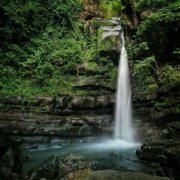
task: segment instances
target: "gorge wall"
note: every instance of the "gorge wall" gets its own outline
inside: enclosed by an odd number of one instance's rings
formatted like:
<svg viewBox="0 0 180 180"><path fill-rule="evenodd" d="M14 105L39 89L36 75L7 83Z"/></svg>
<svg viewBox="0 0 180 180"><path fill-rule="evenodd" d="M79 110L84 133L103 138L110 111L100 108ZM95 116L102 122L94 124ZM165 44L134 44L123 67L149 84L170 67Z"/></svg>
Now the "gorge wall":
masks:
<svg viewBox="0 0 180 180"><path fill-rule="evenodd" d="M166 136L171 133L170 127L174 127L174 123L178 125L179 115L179 70L179 66L177 62L178 47L174 45L174 52L168 52L165 58L162 56L167 44L163 45L159 44L161 47L159 53L156 51L158 44L155 39L161 38L163 42L165 37L169 43L168 47L172 46L169 36L170 32L161 36L157 33L152 31L152 42L148 35L149 31L152 27L146 27L146 21L150 21L156 10L150 9L140 2L132 1L119 3L119 1L110 2L102 1L86 0L82 2L81 12L79 18L83 23L83 32L88 34L88 38L93 39L91 43L98 52L94 57L89 58L89 55L95 53L94 49L89 49L93 52L89 52L88 44L82 45L81 50L83 54L87 54L82 61L73 63L73 69L66 70L65 80L72 76L76 78L70 84L71 91L67 90L60 91L55 95L33 95L29 99L23 96L11 96L1 97L1 129L7 133L25 135L56 135L69 136L73 135L77 136L90 135L106 131L111 132L113 122L113 118L118 59L120 54L119 50L121 45L117 33L104 39L102 37L104 32L103 27L109 27L114 28L111 17L122 16L125 34L126 34L127 46L131 68L133 97L134 119L135 126L138 127L140 136L144 135L148 138L154 135L161 136ZM153 31L160 31L164 32L161 24ZM64 71L63 64L58 64L59 71ZM177 36L176 28L173 33ZM176 20L170 23L176 23ZM174 53L174 56L169 55ZM177 45L176 40L173 39Z"/></svg>
<svg viewBox="0 0 180 180"><path fill-rule="evenodd" d="M178 173L180 165L180 146L179 142L180 134L180 72L179 60L180 56L179 39L180 5L177 0L153 0L149 1L143 0L112 0L82 0L67 1L65 5L64 1L42 1L38 0L32 1L12 1L8 0L0 2L1 15L0 20L1 25L0 32L1 45L0 50L1 67L0 98L0 151L2 155L9 149L14 152L13 163L9 161L13 169L10 173L19 169L19 174L22 174L23 154L19 145L24 142L31 142L51 141L51 136L64 137L78 137L103 135L112 133L116 86L117 72L121 43L119 39L119 32L118 25L120 16L126 39L126 44L131 72L133 107L133 123L138 132L136 138L144 144L136 153L142 161L155 162L167 168L173 168L172 177L180 177ZM34 136L45 136L39 139L31 138ZM6 171L0 173L7 175Z"/></svg>

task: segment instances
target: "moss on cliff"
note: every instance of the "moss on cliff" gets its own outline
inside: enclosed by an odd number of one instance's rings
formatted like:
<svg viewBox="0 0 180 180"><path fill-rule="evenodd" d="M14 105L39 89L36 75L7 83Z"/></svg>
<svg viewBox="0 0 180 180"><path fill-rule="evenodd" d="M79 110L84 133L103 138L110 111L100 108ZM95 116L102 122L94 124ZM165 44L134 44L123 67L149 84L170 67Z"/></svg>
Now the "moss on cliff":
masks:
<svg viewBox="0 0 180 180"><path fill-rule="evenodd" d="M9 23L9 24L2 22L2 28L3 32L2 37L5 41L2 45L1 52L1 65L2 71L0 72L1 78L0 87L1 97L8 96L23 96L27 97L38 96L45 96L49 95L54 96L62 94L90 94L98 90L80 89L75 89L77 82L81 82L81 86L87 85L87 82L94 80L94 84L103 82L108 87L113 88L113 85L116 73L116 69L113 65L112 61L107 58L102 58L99 56L98 41L98 29L100 25L98 20L93 18L87 28L87 22L82 21L80 18L81 5L82 1L76 0L67 4L57 1L48 1L48 14L45 6L41 1L37 0L25 4L18 2L17 3L8 1L0 4L4 16L8 13L8 17L4 17ZM119 12L120 1L106 2L108 1L101 1L100 6L103 10L106 17L110 15L115 15L115 12ZM33 9L32 15L33 21L37 25L28 24L29 20L27 14ZM20 31L22 36L26 35L20 42L12 39L19 36ZM12 21L16 21L23 28L20 30L14 26ZM13 13L11 8L15 8L19 7L19 11ZM29 31L32 27L36 33L34 34ZM11 28L15 34L12 34L8 29ZM46 18L42 17L42 13L46 13ZM19 20L19 14L23 18ZM25 34L26 30L31 34ZM73 11L73 16L69 13ZM10 34L5 34L6 32Z"/></svg>
<svg viewBox="0 0 180 180"><path fill-rule="evenodd" d="M115 17L119 17L121 15L122 9L123 6L122 6L120 1L118 0L112 0L114 1L106 0L100 0L100 9L103 13L103 17L108 18Z"/></svg>
<svg viewBox="0 0 180 180"><path fill-rule="evenodd" d="M140 0L132 5L136 14L139 18L139 23L136 30L132 32L132 36L128 44L128 51L130 56L132 60L133 68L133 83L134 99L149 101L151 102L153 110L154 110L152 115L155 119L174 114L180 114L179 100L180 96L179 95L180 78L179 67L179 41L178 43L179 35L179 23L180 19L179 12L180 4L178 0L166 1L159 0L157 1L150 1Z"/></svg>

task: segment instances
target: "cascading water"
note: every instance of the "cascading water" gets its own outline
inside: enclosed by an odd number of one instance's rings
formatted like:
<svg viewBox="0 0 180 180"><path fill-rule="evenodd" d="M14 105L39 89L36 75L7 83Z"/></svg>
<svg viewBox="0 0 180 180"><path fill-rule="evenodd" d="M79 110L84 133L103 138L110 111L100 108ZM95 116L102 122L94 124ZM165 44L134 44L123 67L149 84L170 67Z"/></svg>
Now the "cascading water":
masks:
<svg viewBox="0 0 180 180"><path fill-rule="evenodd" d="M133 142L134 141L132 123L131 95L130 84L129 73L128 60L127 53L125 47L125 41L123 33L121 29L121 53L119 61L118 77L117 86L116 102L115 111L115 120L114 118L115 124L114 133L115 139L121 139L126 141Z"/></svg>

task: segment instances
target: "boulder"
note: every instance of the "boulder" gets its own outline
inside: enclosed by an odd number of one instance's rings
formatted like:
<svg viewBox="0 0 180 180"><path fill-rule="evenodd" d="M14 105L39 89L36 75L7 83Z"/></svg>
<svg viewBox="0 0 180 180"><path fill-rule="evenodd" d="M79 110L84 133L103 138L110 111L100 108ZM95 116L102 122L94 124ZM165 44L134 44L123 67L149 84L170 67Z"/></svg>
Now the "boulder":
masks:
<svg viewBox="0 0 180 180"><path fill-rule="evenodd" d="M113 94L108 94L107 99L107 103L110 107L111 106L115 104L115 95Z"/></svg>
<svg viewBox="0 0 180 180"><path fill-rule="evenodd" d="M121 27L119 23L120 18L113 18L112 16L112 18L108 20L104 20L101 22L100 23L100 27L98 31L98 47L100 51L100 56L103 57L107 57L113 61L115 65L118 65L120 52L119 53L121 45L121 44L119 36L120 36Z"/></svg>
<svg viewBox="0 0 180 180"><path fill-rule="evenodd" d="M72 104L72 97L66 96L61 96L63 97L58 97L56 100L55 110L56 109L58 109L63 110L67 108L71 108Z"/></svg>
<svg viewBox="0 0 180 180"><path fill-rule="evenodd" d="M43 106L48 105L53 103L52 100L53 102L53 98L51 97L37 97L34 99L34 103L31 105L38 106Z"/></svg>
<svg viewBox="0 0 180 180"><path fill-rule="evenodd" d="M71 154L64 159L60 160L59 171L59 177L63 177L67 180L72 178L71 177L75 178L73 176L73 172L80 170L89 169L92 167L93 162L89 161L82 160L81 157L77 156L73 154Z"/></svg>
<svg viewBox="0 0 180 180"><path fill-rule="evenodd" d="M86 124L85 121L82 120L78 118L74 119L72 119L70 123L71 126L82 126Z"/></svg>
<svg viewBox="0 0 180 180"><path fill-rule="evenodd" d="M95 98L93 97L86 97L84 100L83 104L83 108L93 108L95 105Z"/></svg>
<svg viewBox="0 0 180 180"><path fill-rule="evenodd" d="M164 165L175 168L180 168L180 144L179 140L175 140L171 139L170 140L166 139L168 140L163 140L155 142L144 144L141 147L136 153L139 157L141 159L153 162L157 162L163 165Z"/></svg>
<svg viewBox="0 0 180 180"><path fill-rule="evenodd" d="M84 118L87 123L89 126L93 126L97 125L97 123L94 116L85 116Z"/></svg>
<svg viewBox="0 0 180 180"><path fill-rule="evenodd" d="M81 108L83 105L84 101L84 97L77 97L79 96L75 97L72 99L72 107L75 108Z"/></svg>
<svg viewBox="0 0 180 180"><path fill-rule="evenodd" d="M101 96L97 96L96 99L95 106L98 107L105 107L107 104L107 96L103 95Z"/></svg>

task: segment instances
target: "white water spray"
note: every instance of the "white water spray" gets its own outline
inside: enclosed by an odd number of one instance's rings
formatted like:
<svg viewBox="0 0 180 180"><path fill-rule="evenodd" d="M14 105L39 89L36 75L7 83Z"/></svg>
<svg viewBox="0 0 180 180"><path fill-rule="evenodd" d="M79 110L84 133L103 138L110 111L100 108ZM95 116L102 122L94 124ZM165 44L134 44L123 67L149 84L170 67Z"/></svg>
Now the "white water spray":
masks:
<svg viewBox="0 0 180 180"><path fill-rule="evenodd" d="M133 142L134 141L132 123L132 116L131 97L130 83L129 74L128 60L127 53L125 47L125 41L123 32L121 30L121 43L122 41L121 53L119 61L118 77L117 86L116 102L115 111L115 124L114 133L115 139L121 139L129 142Z"/></svg>

